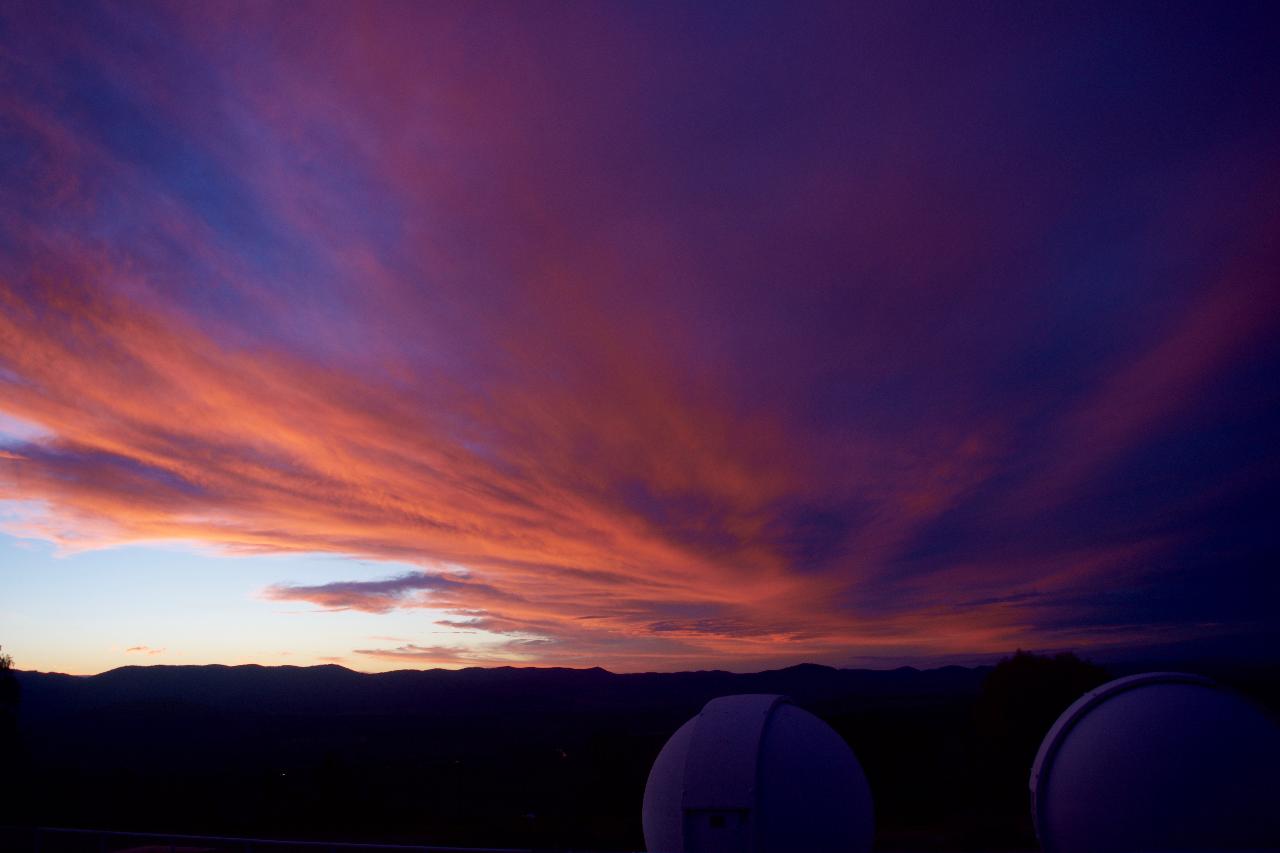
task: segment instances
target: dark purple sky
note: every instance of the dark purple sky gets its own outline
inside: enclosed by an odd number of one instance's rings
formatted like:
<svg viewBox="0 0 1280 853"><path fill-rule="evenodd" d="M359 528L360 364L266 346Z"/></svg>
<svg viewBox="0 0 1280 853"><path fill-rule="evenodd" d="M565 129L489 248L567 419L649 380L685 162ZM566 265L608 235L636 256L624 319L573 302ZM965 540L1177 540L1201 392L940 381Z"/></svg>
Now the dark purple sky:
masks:
<svg viewBox="0 0 1280 853"><path fill-rule="evenodd" d="M9 3L0 8L0 501L11 502L11 536L56 542L63 551L194 542L232 556L281 552L341 555L345 578L304 584L265 574L245 598L418 619L433 632L340 651L370 666L522 661L634 669L956 659L1026 647L1103 654L1195 639L1241 653L1274 640L1280 494L1280 79L1274 10L1269 4L789 3ZM208 571L173 558L176 576Z"/></svg>

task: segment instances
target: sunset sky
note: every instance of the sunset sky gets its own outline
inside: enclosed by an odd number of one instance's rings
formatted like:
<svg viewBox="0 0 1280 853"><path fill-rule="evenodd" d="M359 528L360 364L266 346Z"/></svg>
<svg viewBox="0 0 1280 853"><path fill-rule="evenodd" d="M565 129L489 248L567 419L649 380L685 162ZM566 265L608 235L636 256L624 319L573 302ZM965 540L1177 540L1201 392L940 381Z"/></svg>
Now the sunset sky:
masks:
<svg viewBox="0 0 1280 853"><path fill-rule="evenodd" d="M1280 75L1272 4L443 2L59 3L0 3L0 643L21 668L91 673L130 663L339 663L360 670L499 664L601 666L617 671L982 661L1019 647L1106 656L1194 641L1240 651L1272 646L1280 579Z"/></svg>

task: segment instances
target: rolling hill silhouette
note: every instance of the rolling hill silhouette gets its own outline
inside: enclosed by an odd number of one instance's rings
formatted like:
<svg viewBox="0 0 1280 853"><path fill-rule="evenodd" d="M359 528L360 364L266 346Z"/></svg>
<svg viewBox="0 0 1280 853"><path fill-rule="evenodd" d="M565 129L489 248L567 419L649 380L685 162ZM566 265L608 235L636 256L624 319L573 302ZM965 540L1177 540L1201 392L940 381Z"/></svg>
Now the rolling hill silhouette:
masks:
<svg viewBox="0 0 1280 853"><path fill-rule="evenodd" d="M850 743L865 768L874 795L880 846L944 847L1033 845L1018 744L1005 749L983 733L979 715L990 667L851 671L810 664L754 674L711 672L616 674L603 670L501 668L360 673L337 666L127 666L90 677L21 671L20 747L13 765L21 777L0 824L71 826L155 831L471 845L641 849L640 801L650 765L669 735L713 697L737 693L783 693L829 722Z"/></svg>

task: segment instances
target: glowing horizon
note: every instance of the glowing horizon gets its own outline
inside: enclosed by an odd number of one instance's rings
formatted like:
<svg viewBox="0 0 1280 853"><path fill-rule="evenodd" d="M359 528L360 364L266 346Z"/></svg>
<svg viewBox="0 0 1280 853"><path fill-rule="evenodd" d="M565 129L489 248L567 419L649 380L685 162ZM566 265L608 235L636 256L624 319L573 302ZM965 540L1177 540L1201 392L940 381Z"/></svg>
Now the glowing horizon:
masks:
<svg viewBox="0 0 1280 853"><path fill-rule="evenodd" d="M975 659L1023 648L1099 650L1267 632L1276 586L1269 505L1276 495L1280 304L1275 287L1280 88L1263 32L1245 11L1177 9L1155 23L1133 10L904 9L893 6L760 7L396 5L310 4L16 4L0 12L0 548L0 641L24 669L176 662L341 662L356 669L507 664L599 666L620 671Z"/></svg>

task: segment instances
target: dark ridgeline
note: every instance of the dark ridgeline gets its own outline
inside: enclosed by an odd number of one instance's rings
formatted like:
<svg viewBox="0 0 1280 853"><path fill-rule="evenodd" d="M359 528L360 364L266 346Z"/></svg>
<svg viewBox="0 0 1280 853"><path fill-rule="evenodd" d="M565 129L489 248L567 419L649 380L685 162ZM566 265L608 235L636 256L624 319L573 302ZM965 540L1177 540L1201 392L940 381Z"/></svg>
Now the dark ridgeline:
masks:
<svg viewBox="0 0 1280 853"><path fill-rule="evenodd" d="M24 781L6 802L9 823L175 832L474 845L641 849L640 804L649 766L668 736L713 697L736 693L784 693L832 724L850 743L865 768L875 800L880 848L1034 847L1025 789L1031 756L1050 723L1076 696L1106 678L1101 670L1065 655L1052 659L1020 654L996 667L843 671L811 664L745 676L721 672L616 675L600 669L468 669L361 674L339 667L127 667L90 677L21 672L20 745L5 756ZM1270 669L1244 687L1275 702L1276 670Z"/></svg>

